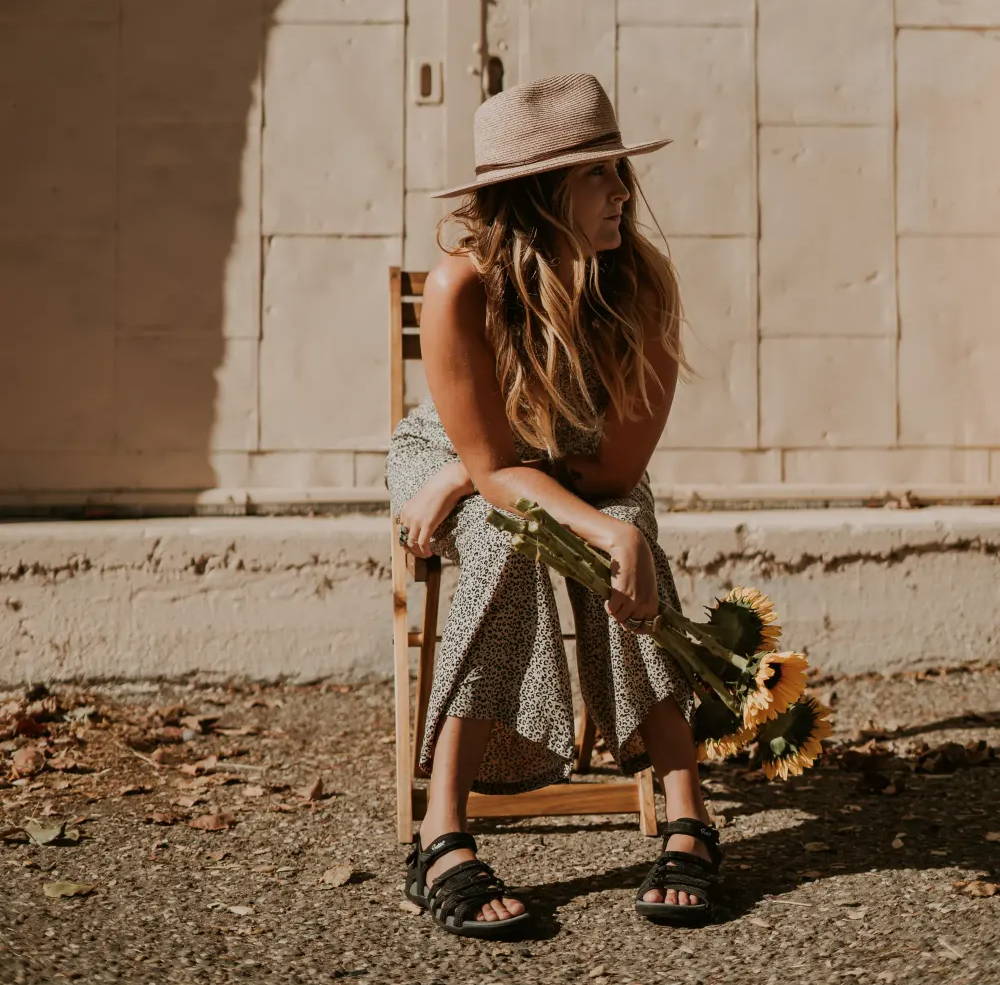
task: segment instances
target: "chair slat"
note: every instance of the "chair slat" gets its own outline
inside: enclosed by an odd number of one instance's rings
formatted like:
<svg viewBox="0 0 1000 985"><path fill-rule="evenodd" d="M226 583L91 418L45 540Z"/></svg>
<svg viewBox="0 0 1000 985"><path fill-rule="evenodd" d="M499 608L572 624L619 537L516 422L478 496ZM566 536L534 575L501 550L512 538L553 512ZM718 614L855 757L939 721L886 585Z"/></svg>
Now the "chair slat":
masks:
<svg viewBox="0 0 1000 985"><path fill-rule="evenodd" d="M402 338L402 351L404 360L421 360L422 356L420 336L414 333L403 333Z"/></svg>
<svg viewBox="0 0 1000 985"><path fill-rule="evenodd" d="M422 308L422 302L416 301L403 301L401 305L402 311L402 324L403 328L419 328Z"/></svg>
<svg viewBox="0 0 1000 985"><path fill-rule="evenodd" d="M403 295L412 296L423 296L427 271L411 271L403 270L401 273L401 289Z"/></svg>

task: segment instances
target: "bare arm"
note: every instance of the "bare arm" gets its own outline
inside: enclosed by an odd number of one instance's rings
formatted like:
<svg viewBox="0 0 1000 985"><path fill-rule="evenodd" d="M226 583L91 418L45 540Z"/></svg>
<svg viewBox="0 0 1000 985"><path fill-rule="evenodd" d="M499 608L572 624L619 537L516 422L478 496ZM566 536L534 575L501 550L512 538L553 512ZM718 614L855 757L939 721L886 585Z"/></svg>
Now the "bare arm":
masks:
<svg viewBox="0 0 1000 985"><path fill-rule="evenodd" d="M632 537L633 527L600 511L564 487L561 483L536 467L521 465L495 374L495 356L485 336L485 295L477 274L454 262L440 264L426 279L421 321L421 349L428 386L444 427L475 488L492 506L519 514L513 503L522 497L535 501L555 518L594 545L606 551L623 537Z"/></svg>

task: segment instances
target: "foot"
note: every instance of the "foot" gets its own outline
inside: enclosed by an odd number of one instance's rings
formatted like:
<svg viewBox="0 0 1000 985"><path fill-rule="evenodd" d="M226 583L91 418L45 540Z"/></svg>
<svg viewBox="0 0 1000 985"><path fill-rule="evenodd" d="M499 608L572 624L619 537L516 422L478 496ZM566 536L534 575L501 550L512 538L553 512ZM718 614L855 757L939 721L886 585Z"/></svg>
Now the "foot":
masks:
<svg viewBox="0 0 1000 985"><path fill-rule="evenodd" d="M476 920L492 921L506 919L523 913L526 907L518 900L506 897L487 901L476 915ZM457 848L438 857L426 871L425 884L425 893L429 891L437 875L458 863L476 858L476 854L469 848ZM455 826L432 826L422 823L420 827L420 835L421 845L426 848L437 837L446 831L463 830Z"/></svg>
<svg viewBox="0 0 1000 985"><path fill-rule="evenodd" d="M706 860L712 861L708 851L700 839L680 833L673 833L667 840L664 850L690 852ZM697 904L703 901L695 894L688 894L685 890L678 891L668 888L665 899L663 890L656 888L648 890L641 899L646 902L659 903L663 902L678 905ZM672 867L677 863L669 862L666 867Z"/></svg>

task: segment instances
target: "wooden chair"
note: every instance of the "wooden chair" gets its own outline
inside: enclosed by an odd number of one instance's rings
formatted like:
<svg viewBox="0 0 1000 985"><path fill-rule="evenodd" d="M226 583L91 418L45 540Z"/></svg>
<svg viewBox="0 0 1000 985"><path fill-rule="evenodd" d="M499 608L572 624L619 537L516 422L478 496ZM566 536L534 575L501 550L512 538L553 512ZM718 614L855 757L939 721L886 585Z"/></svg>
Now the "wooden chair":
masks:
<svg viewBox="0 0 1000 985"><path fill-rule="evenodd" d="M398 841L410 844L414 839L413 821L425 815L426 791L415 784L420 745L425 728L436 644L441 638L437 631L442 557L419 558L403 548L398 541L399 525L393 516L391 520L391 567L393 598L393 647L394 651L397 820ZM640 830L649 837L658 834L652 768L646 768L630 780L558 783L514 795L487 795L475 792L469 793L467 817L481 817L629 813L638 812ZM404 414L404 362L421 358L419 322L426 271L407 271L397 266L389 267L390 434ZM585 706L576 716L575 773L582 774L590 770L596 728ZM409 631L407 600L409 582L424 582L425 590L421 628L415 632ZM415 708L410 697L410 648L418 648ZM563 640L575 639L575 633L562 633Z"/></svg>

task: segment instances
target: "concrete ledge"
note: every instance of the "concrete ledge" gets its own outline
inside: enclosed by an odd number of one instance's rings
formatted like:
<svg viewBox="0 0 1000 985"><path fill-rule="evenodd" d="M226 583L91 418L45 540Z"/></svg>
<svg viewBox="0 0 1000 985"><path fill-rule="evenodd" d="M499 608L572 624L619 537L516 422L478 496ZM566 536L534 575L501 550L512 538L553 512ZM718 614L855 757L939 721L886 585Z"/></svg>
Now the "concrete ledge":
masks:
<svg viewBox="0 0 1000 985"><path fill-rule="evenodd" d="M330 676L347 681L392 676L389 530L386 516L352 514L332 517L220 517L0 523L1 681L170 677L198 670L300 680ZM783 648L807 651L813 664L826 672L886 671L1000 658L1000 507L940 507L917 509L813 509L659 513L660 541L671 560L685 611L697 619L713 598L735 584L753 585L773 596L784 631ZM439 629L443 624L458 570L446 561ZM573 623L564 586L556 581L565 632ZM412 627L416 627L423 590L415 585L410 593Z"/></svg>
<svg viewBox="0 0 1000 985"><path fill-rule="evenodd" d="M0 491L0 518L126 518L182 516L342 515L356 512L379 513L387 510L389 499L384 485L372 487L244 488L130 491L100 490ZM823 508L923 507L933 505L1000 505L1000 486L959 484L817 484L813 483L683 484L653 484L652 491L659 508L665 511L685 511Z"/></svg>

